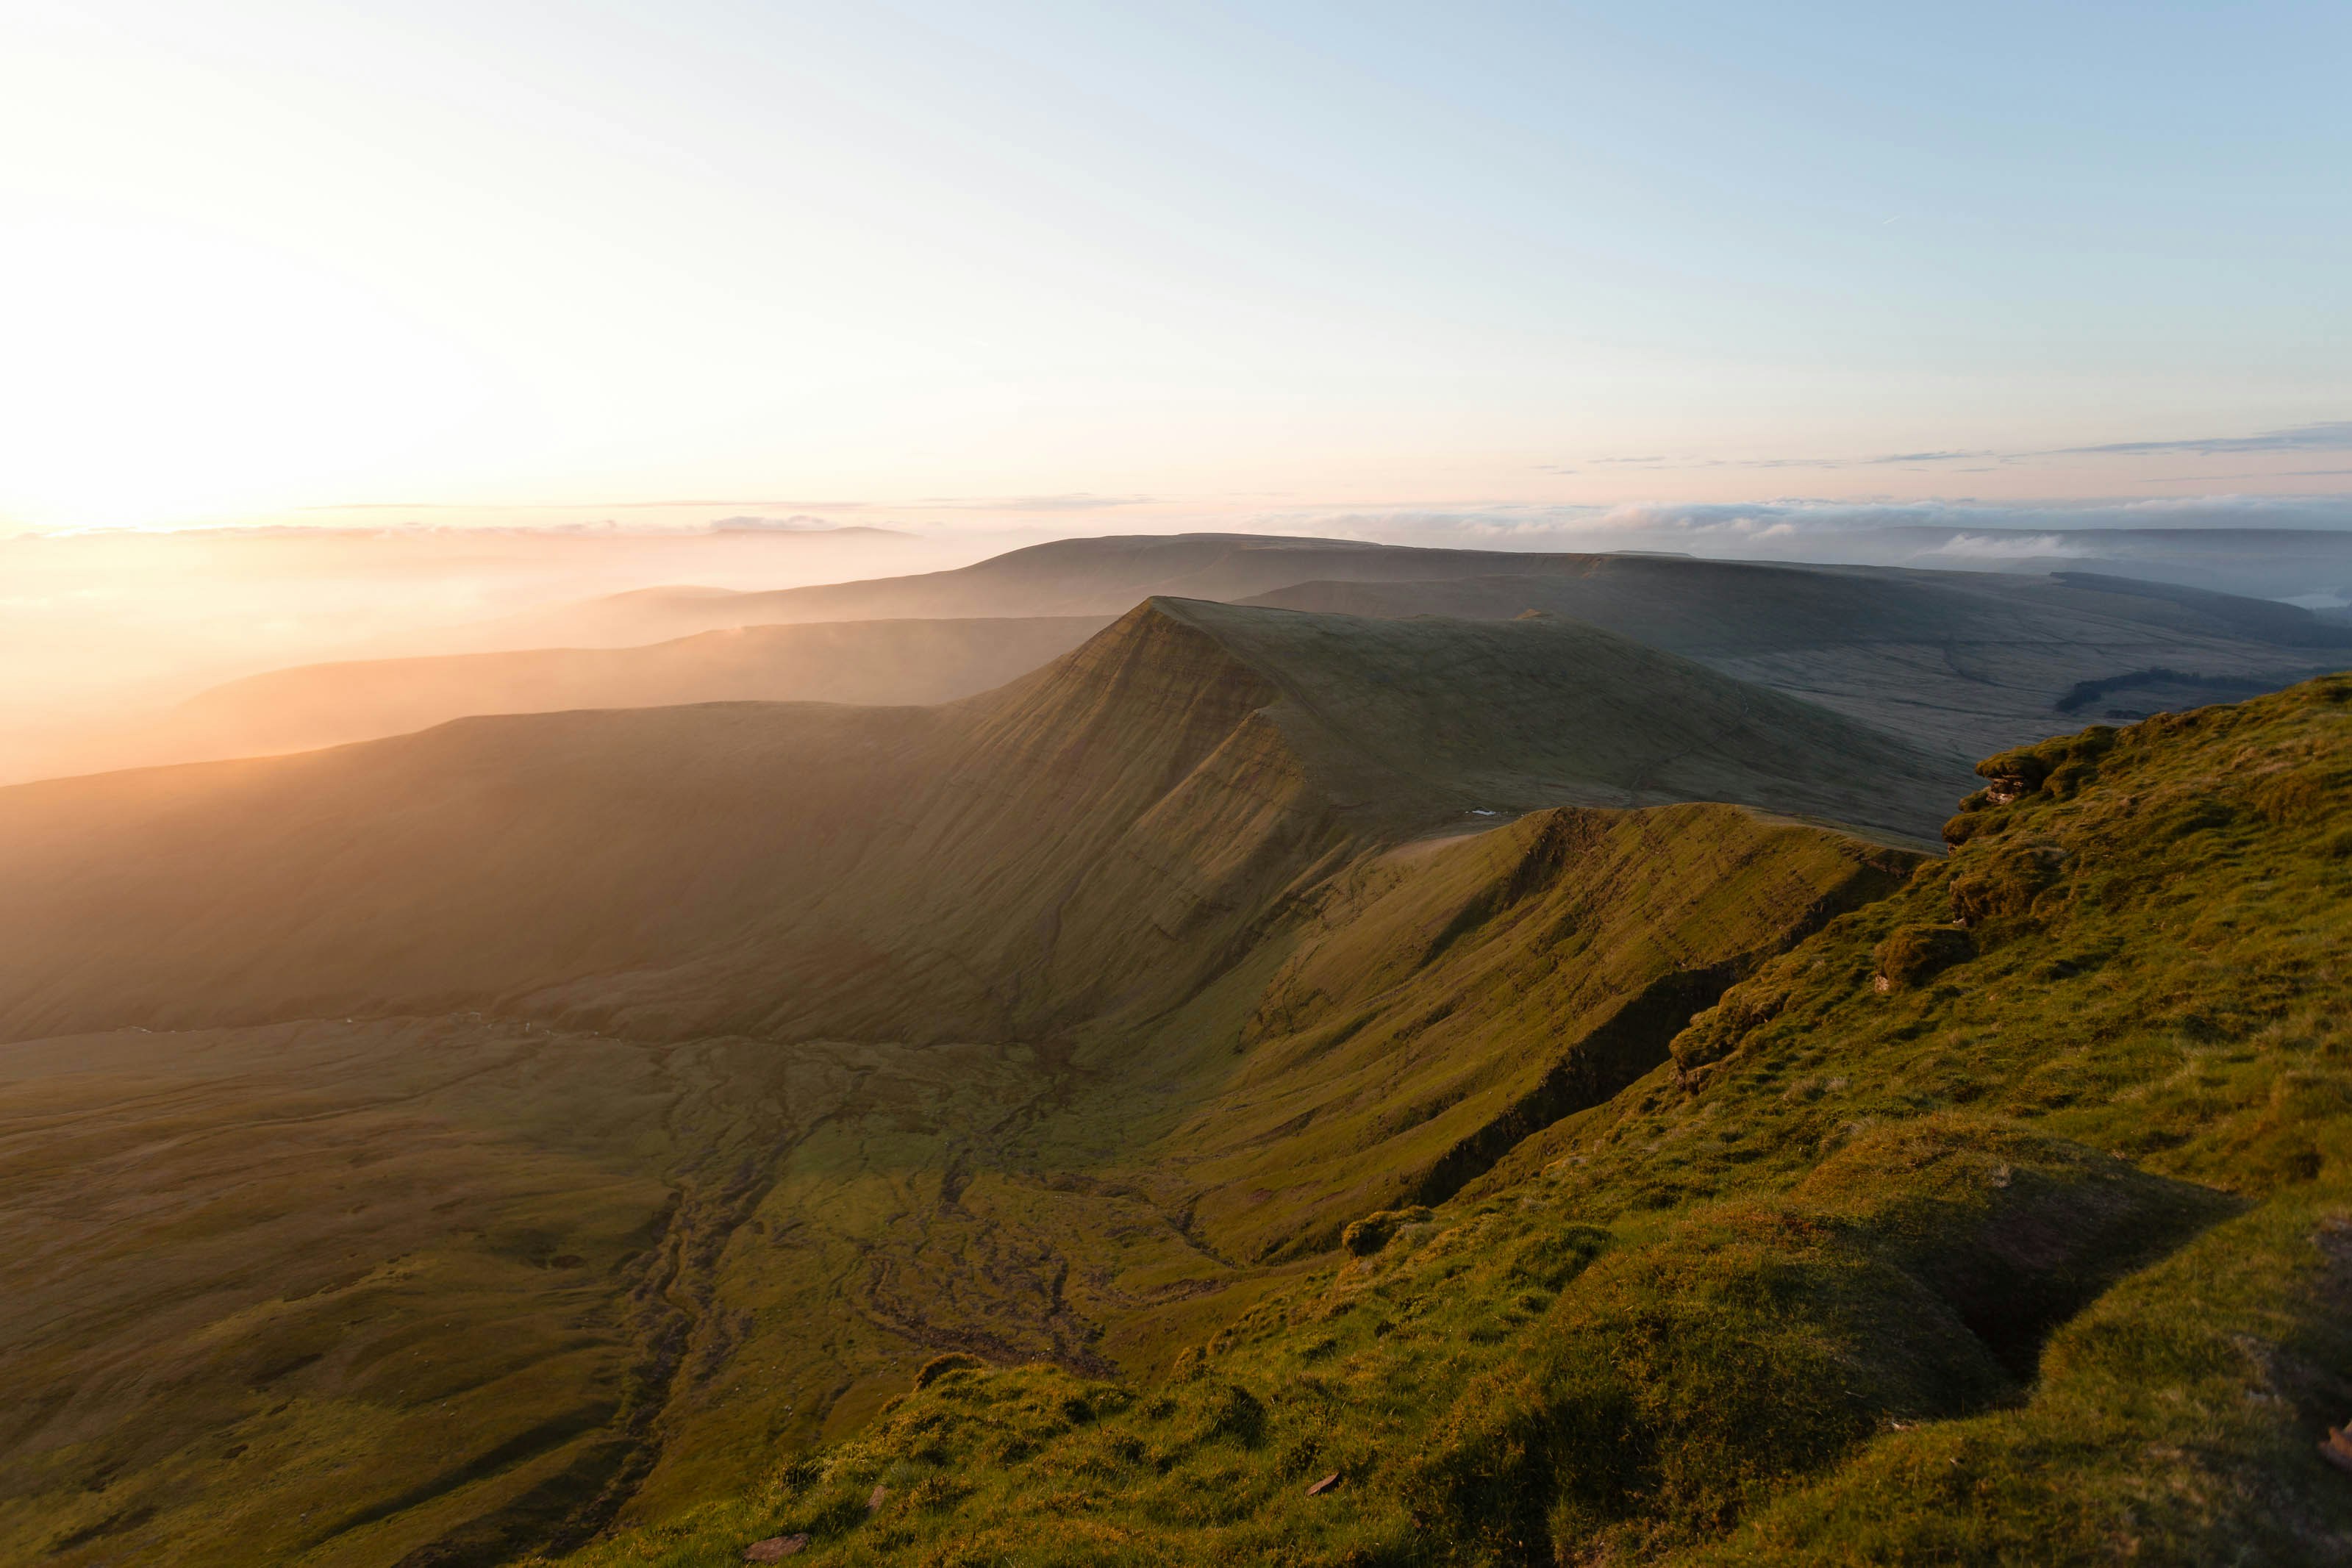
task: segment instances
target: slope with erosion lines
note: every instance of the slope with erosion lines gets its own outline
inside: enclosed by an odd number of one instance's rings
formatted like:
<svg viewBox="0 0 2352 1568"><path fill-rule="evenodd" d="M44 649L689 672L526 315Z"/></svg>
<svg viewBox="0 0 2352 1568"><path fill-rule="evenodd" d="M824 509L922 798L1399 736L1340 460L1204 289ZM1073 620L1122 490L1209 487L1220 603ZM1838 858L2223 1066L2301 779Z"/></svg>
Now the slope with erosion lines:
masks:
<svg viewBox="0 0 2352 1568"><path fill-rule="evenodd" d="M1957 790L1948 772L1886 736L1599 632L1574 626L1396 623L1154 601L1061 661L995 694L932 709L732 705L465 720L412 737L287 758L61 780L0 792L0 1036L482 1008L661 1039L721 1033L923 1040L1045 1038L1084 1018L1165 1009L1214 977L1276 901L1354 843L1391 840L1471 811L1716 799L1920 837Z"/></svg>
<svg viewBox="0 0 2352 1568"><path fill-rule="evenodd" d="M1212 1092L1193 1091L1181 1118L1142 1151L1123 1156L1179 1187L1199 1234L1225 1256L1255 1260L1300 1258L1335 1247L1342 1223L1369 1212L1440 1201L1481 1175L1527 1134L1602 1102L1664 1060L1669 1036L1762 958L1832 917L1898 885L1917 856L1726 806L1696 804L1632 810L1556 808L1488 832L1410 844L1357 860L1308 899L1234 988L1078 1056L1082 1069L1182 1054L1184 1040L1229 1041ZM1129 1070L1120 1092L1142 1095L1155 1079Z"/></svg>
<svg viewBox="0 0 2352 1568"><path fill-rule="evenodd" d="M1897 875L1908 856L1721 806L1649 811L1556 810L1492 832L1400 850L1353 868L1216 985L1146 1030L1099 1033L1073 1059L1023 1048L715 1040L659 1046L476 1018L310 1022L172 1034L132 1032L0 1046L1 1227L23 1267L0 1319L0 1364L26 1417L0 1428L0 1545L74 1566L160 1552L182 1563L491 1563L622 1521L656 1521L751 1482L775 1456L855 1430L940 1350L1107 1373L1154 1369L1269 1291L1292 1288L1340 1222L1430 1176L1462 1179L1461 1154L1564 1076L1586 1103L1662 1057L1675 1023L1758 960ZM1688 979L1667 1014L1648 1002Z"/></svg>
<svg viewBox="0 0 2352 1568"><path fill-rule="evenodd" d="M11 764L21 773L39 777L303 750L406 733L466 716L739 701L824 701L864 706L930 705L992 689L1069 651L1108 624L1108 615L745 626L624 648L558 648L309 664L254 675L206 690L169 710L61 742Z"/></svg>
<svg viewBox="0 0 2352 1568"><path fill-rule="evenodd" d="M2335 676L2242 705L2084 732L1988 760L1988 788L1952 824L1956 852L1752 971L1674 1039L1664 1060L1606 1103L1538 1130L1448 1202L1365 1215L1347 1254L1284 1278L1171 1359L1164 1379L1100 1379L1054 1368L967 1368L931 1377L849 1441L781 1461L761 1483L700 1514L590 1548L583 1568L717 1563L758 1538L805 1531L816 1563L940 1561L1813 1563L2352 1562L2352 1490L2321 1448L2352 1401L2352 1030L2341 979L2352 959L2352 678Z"/></svg>
<svg viewBox="0 0 2352 1568"><path fill-rule="evenodd" d="M1248 601L1316 612L1391 617L1434 615L1504 621L1533 611L1579 620L1688 657L1720 672L1820 704L1930 747L1972 757L2067 730L2084 717L2063 705L2077 689L2155 670L2182 671L2215 683L2216 695L2274 688L2336 666L2352 645L2346 632L2294 606L2081 573L2038 576L1776 565L1627 557L1585 557L1575 570L1444 576L1420 581L1312 580L1286 586Z"/></svg>
<svg viewBox="0 0 2352 1568"><path fill-rule="evenodd" d="M80 1565L142 1552L196 1563L486 1563L619 1520L656 1521L747 1482L774 1454L856 1429L938 1350L1104 1371L1155 1367L1315 1266L1317 1251L1365 1205L1443 1197L1538 1128L1647 1070L1679 1021L1762 958L1900 873L1906 854L1732 806L1547 810L1488 833L1411 839L1470 798L1654 799L1717 781L1788 810L1809 737L1843 763L1886 742L1587 628L1370 624L1159 602L1011 690L941 710L750 705L487 720L310 757L71 780L0 792L10 1031L100 1020L204 1030L27 1040L0 1051L9 1232L37 1262L0 1334L0 1365L39 1418L0 1433L18 1488L0 1497L0 1542ZM1642 682L1641 736L1601 685Z"/></svg>
<svg viewBox="0 0 2352 1568"><path fill-rule="evenodd" d="M0 1232L13 1262L0 1316L0 1373L12 1395L0 1431L0 1559L93 1565L141 1559L232 1568L256 1563L487 1564L594 1533L625 1508L658 1510L677 1487L740 1478L747 1457L858 1418L924 1347L879 1312L858 1311L872 1256L899 1256L907 1183L937 1179L921 1141L894 1129L919 1106L931 1146L962 1147L1040 1092L1036 1061L1017 1051L714 1040L658 1047L478 1018L299 1022L184 1033L131 1031L0 1046ZM999 1347L1053 1353L1054 1308L1033 1285L982 1264L961 1280L964 1311L985 1309ZM1135 1206L1108 1205L1092 1232L1136 1229ZM874 1157L845 1170L843 1144L866 1145ZM1150 1237L1128 1238L1129 1256L1152 1257ZM792 1209L773 1231L752 1214Z"/></svg>

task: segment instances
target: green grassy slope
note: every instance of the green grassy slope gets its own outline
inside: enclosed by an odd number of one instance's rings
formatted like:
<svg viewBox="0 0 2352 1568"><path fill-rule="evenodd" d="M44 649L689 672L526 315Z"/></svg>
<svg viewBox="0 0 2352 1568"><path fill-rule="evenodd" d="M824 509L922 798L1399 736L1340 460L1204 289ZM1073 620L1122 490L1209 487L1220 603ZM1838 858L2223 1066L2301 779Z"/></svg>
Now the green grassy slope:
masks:
<svg viewBox="0 0 2352 1568"><path fill-rule="evenodd" d="M0 970L26 1033L71 1021L174 1028L0 1045L0 1236L21 1263L0 1316L0 1554L110 1562L490 1564L620 1526L579 1562L732 1563L751 1539L805 1529L818 1561L1880 1559L2202 1560L2245 1542L2284 1562L2342 1556L2347 1521L2309 1441L2343 1416L2339 1036L2347 682L1998 759L1940 862L1733 804L1613 805L1717 789L1801 810L1901 762L1885 738L1574 623L1381 623L1161 601L1005 692L934 711L746 706L477 722L331 754L0 791ZM944 1352L982 1361L906 1397L918 1368ZM1486 831L1475 800L1545 808Z"/></svg>
<svg viewBox="0 0 2352 1568"><path fill-rule="evenodd" d="M1428 774L1451 758L1477 790L1643 792L1653 757L1688 754L1732 782L1738 725L1779 715L1748 781L1768 790L1810 736L1843 762L1874 738L1579 628L1357 628L1277 612L1159 604L1002 696L944 711L730 707L481 721L314 757L70 781L7 793L6 977L26 1012L152 1028L0 1045L0 1233L24 1264L0 1317L0 1379L26 1396L0 1437L0 1545L75 1565L121 1561L482 1563L740 1490L782 1451L855 1431L940 1350L1145 1375L1265 1295L1293 1288L1364 1206L1458 1189L1533 1125L1646 1072L1680 1021L1755 963L1899 874L1906 854L1727 805L1548 810L1490 831L1399 840L1459 810ZM1640 680L1668 716L1630 745L1594 682ZM1409 772L1347 744L1390 741L1382 715L1433 728ZM1417 684L1431 668L1489 699L1486 713L1445 714ZM715 1037L683 1018L684 998L757 1019L758 1033ZM893 794L910 757L935 774L932 795ZM1554 770L1532 786L1502 765L1516 746Z"/></svg>
<svg viewBox="0 0 2352 1568"><path fill-rule="evenodd" d="M0 1048L0 1231L12 1260L0 1308L0 1368L11 1394L0 1435L0 1559L103 1563L142 1553L182 1563L385 1563L447 1536L495 1552L583 1533L610 1515L598 1499L643 1473L642 1425L677 1371L661 1346L698 1313L687 1248L736 1161L789 1130L775 1100L788 1070L741 1042L709 1044L655 1061L616 1043L438 1020L335 1021L196 1035L93 1036Z"/></svg>
<svg viewBox="0 0 2352 1568"><path fill-rule="evenodd" d="M1276 941L1267 942L1247 998L1222 997L1176 1016L1165 1032L1234 1041L1210 1091L1134 1162L1153 1167L1158 1181L1181 1184L1195 1234L1223 1255L1262 1261L1329 1251L1347 1221L1369 1210L1443 1200L1536 1128L1604 1100L1664 1060L1668 1036L1759 959L1838 912L1883 893L1909 869L1911 856L1717 805L1633 811L1565 810L1532 814L1507 828L1362 859L1318 889ZM1135 1054L1126 1041L1079 1058Z"/></svg>
<svg viewBox="0 0 2352 1568"><path fill-rule="evenodd" d="M1536 1130L1444 1203L1363 1214L1338 1257L1308 1260L1217 1321L1160 1381L1092 1377L1053 1367L937 1367L851 1440L779 1460L764 1483L693 1516L626 1532L569 1561L595 1564L733 1563L751 1540L805 1531L814 1563L1563 1562L2322 1562L2352 1560L2352 1488L2314 1445L2351 1411L2352 1053L2341 998L2352 946L2352 679L2332 677L2250 703L2058 740L1986 764L1987 789L1950 826L1958 849L1744 977L1674 1039L1669 1059L1605 1102Z"/></svg>

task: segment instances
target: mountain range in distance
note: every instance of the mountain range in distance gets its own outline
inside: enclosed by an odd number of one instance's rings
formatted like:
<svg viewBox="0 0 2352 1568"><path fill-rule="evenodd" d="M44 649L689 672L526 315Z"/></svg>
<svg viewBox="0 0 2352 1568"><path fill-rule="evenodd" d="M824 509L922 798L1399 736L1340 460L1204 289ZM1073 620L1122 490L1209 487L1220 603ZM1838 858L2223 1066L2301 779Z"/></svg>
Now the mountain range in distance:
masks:
<svg viewBox="0 0 2352 1568"><path fill-rule="evenodd" d="M971 694L1025 673L1154 593L1399 620L1421 614L1489 621L1542 612L1593 624L1897 733L1960 761L2043 734L2065 716L2125 716L2250 695L2330 667L2330 649L2352 645L2352 628L2288 604L2083 573L1968 573L1728 562L1656 555L1573 556L1433 550L1248 536L1132 537L1060 541L940 573L756 593L698 587L637 591L484 625L457 638L488 651L293 666L214 687L168 709L18 755L7 764L16 778L278 751L379 737L473 714L735 700L929 703Z"/></svg>
<svg viewBox="0 0 2352 1568"><path fill-rule="evenodd" d="M948 573L749 595L661 590L565 612L579 647L299 668L209 695L216 721L430 727L319 749L49 779L0 789L0 1233L19 1265L0 1309L0 1556L68 1563L715 1563L791 1541L812 1560L1446 1562L1852 1560L1857 1554L2095 1557L2126 1537L2171 1562L2235 1541L2309 1561L2352 1543L2352 1512L2307 1429L2352 1412L2336 1274L2344 1197L2345 716L2342 679L2346 633L2293 606L2089 575L1967 574L1182 538L1068 541Z"/></svg>

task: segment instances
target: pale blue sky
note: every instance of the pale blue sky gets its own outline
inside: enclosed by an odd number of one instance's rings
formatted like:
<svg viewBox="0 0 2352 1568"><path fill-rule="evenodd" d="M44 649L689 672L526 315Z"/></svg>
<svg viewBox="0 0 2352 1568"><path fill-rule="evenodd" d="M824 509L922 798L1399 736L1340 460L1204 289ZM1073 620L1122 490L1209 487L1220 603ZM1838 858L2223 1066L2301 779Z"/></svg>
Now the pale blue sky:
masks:
<svg viewBox="0 0 2352 1568"><path fill-rule="evenodd" d="M0 519L175 523L358 502L601 505L683 497L984 509L1024 497L1144 497L1171 517L1296 508L1818 497L2074 497L2352 492L2352 5L1522 5L263 4L261 0L12 0L0 24Z"/></svg>

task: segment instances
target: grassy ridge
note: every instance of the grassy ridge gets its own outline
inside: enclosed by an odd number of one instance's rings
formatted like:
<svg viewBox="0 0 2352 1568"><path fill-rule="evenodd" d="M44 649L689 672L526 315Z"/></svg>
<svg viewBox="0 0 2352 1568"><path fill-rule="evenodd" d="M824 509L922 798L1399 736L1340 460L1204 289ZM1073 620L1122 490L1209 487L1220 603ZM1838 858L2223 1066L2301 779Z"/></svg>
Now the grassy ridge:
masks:
<svg viewBox="0 0 2352 1568"><path fill-rule="evenodd" d="M464 719L414 736L289 757L54 780L0 792L0 1040L135 1026L176 1028L481 1009L648 1040L746 1034L787 1040L1050 1040L1092 1019L1174 1007L1234 959L1282 894L1362 852L1482 810L1717 799L1929 833L1951 791L1945 768L1885 736L1601 632L1562 625L1408 624L1155 601L1035 674L982 696L929 709L740 703Z"/></svg>
<svg viewBox="0 0 2352 1568"><path fill-rule="evenodd" d="M1640 799L1832 775L1866 735L1585 628L1349 622L1231 607L1156 604L1006 693L945 710L689 709L464 724L383 749L7 791L8 931L67 956L12 969L22 1019L312 1019L1 1047L8 1228L29 1281L0 1317L0 1366L28 1414L1 1430L0 1544L91 1565L140 1551L188 1562L491 1563L620 1519L589 1561L730 1562L756 1536L805 1529L822 1559L1542 1561L1558 1555L1998 1551L2002 1531L2176 1555L2270 1529L2286 1556L2334 1550L2310 1425L2340 1395L2329 1331L2344 800L2338 685L1997 758L1938 863L1730 805L1551 809L1491 831L1409 839L1479 800ZM1940 1464L1989 1500L1908 1513L1893 1500ZM2034 1453L2064 1451L2085 1476L2067 1538ZM378 1017L396 998L491 1014ZM2192 1369L2150 1391L2132 1359ZM909 1384L943 1352L977 1364Z"/></svg>
<svg viewBox="0 0 2352 1568"><path fill-rule="evenodd" d="M1674 1041L1674 1057L1610 1101L1540 1131L1450 1202L1367 1216L1344 1260L1302 1271L1189 1351L1161 1384L1082 1378L1055 1368L964 1368L933 1375L851 1441L782 1461L765 1485L690 1518L627 1533L572 1560L596 1564L732 1563L749 1540L804 1531L813 1562L2090 1562L2332 1561L2352 1556L2352 1489L2313 1448L2325 1426L2352 1413L2352 1334L2341 1312L2352 1270L2352 1047L2340 998L2352 946L2352 680L2333 677L2251 703L2068 738L1987 763L1988 788L1951 826L1957 852L1738 983Z"/></svg>
<svg viewBox="0 0 2352 1568"><path fill-rule="evenodd" d="M0 1148L11 1183L0 1228L39 1258L0 1317L0 1376L26 1394L32 1419L0 1429L0 1545L92 1565L146 1552L189 1563L486 1563L622 1519L654 1520L757 1479L774 1455L859 1429L929 1356L955 1348L1000 1363L1047 1356L1096 1375L1156 1369L1259 1301L1294 1288L1361 1208L1474 1176L1546 1095L1596 1097L1664 1057L1673 1026L1738 972L1900 871L1908 856L1726 806L1543 812L1506 829L1382 852L1340 835L1265 706L1272 691L1194 629L1162 615L1042 679L969 753L1028 758L1012 779L966 772L951 815L899 831L947 929L971 932L1031 1017L1076 1016L1068 1038L1025 1044L629 1040L494 1017L359 1018L0 1046ZM1046 855L987 862L989 846L1034 836L1030 775L1052 779L1064 827ZM746 770L709 797L782 817L778 834L810 831ZM1035 948L1031 900L1057 911L1067 934L1046 968L1004 959ZM844 1005L891 1009L871 977Z"/></svg>

